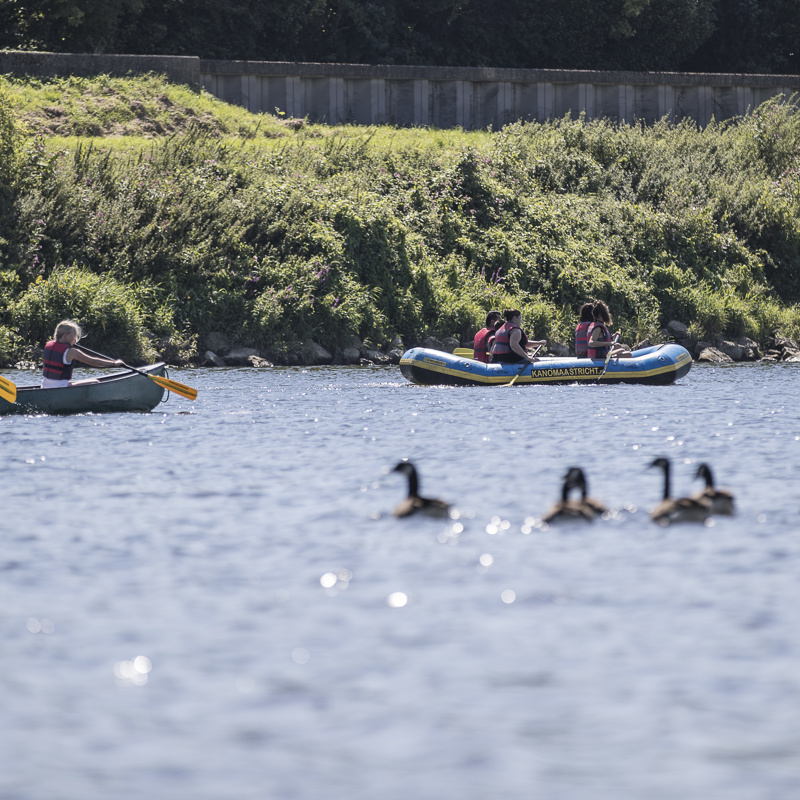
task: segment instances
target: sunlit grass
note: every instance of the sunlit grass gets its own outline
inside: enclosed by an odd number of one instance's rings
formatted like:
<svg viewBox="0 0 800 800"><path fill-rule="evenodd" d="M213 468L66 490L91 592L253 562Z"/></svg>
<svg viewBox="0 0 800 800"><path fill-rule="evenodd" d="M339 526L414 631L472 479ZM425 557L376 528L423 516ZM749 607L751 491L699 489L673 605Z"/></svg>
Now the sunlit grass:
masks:
<svg viewBox="0 0 800 800"><path fill-rule="evenodd" d="M113 151L128 151L147 146L154 139L196 126L228 142L248 148L256 146L267 150L285 146L287 140L308 144L321 140L339 139L352 144L364 141L376 152L440 152L444 154L467 147L483 148L492 140L489 131L439 130L390 126L336 125L309 124L306 120L290 119L278 114L252 113L243 108L223 102L205 91L170 83L160 76L147 75L134 78L99 76L91 78L69 77L51 78L0 76L0 85L27 135L44 134L50 147L71 149L88 139L103 139L103 146Z"/></svg>

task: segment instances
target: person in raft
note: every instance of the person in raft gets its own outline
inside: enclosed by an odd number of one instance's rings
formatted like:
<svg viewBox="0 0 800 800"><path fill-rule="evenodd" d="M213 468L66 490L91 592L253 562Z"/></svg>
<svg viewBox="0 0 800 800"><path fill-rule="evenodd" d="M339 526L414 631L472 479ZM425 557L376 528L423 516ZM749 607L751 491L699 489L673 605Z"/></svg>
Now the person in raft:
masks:
<svg viewBox="0 0 800 800"><path fill-rule="evenodd" d="M503 317L499 310L492 310L487 313L485 321L485 326L475 335L473 343L473 358L484 363L488 363L496 331L503 322Z"/></svg>
<svg viewBox="0 0 800 800"><path fill-rule="evenodd" d="M625 345L613 342L609 327L612 323L612 318L606 304L598 299L593 306L593 321L588 328L588 337L587 354L590 359L606 358L610 352L612 358L621 358L631 357L630 349ZM619 336L619 329L613 336Z"/></svg>
<svg viewBox="0 0 800 800"><path fill-rule="evenodd" d="M589 327L594 321L593 310L595 305L591 302L587 302L581 306L579 314L579 321L575 330L575 353L577 358L586 358L589 338Z"/></svg>
<svg viewBox="0 0 800 800"><path fill-rule="evenodd" d="M54 338L44 346L44 358L42 388L57 388L69 386L71 382L74 361L79 361L88 365L98 367L121 367L126 366L122 360L114 360L90 356L74 346L82 336L82 330L78 324L70 320L64 320L59 323L55 329Z"/></svg>
<svg viewBox="0 0 800 800"><path fill-rule="evenodd" d="M546 344L546 340L528 340L521 326L521 312L516 309L506 309L503 313L506 322L497 329L491 357L492 363L519 363L524 361L534 363L539 360L525 351L529 347L540 347Z"/></svg>

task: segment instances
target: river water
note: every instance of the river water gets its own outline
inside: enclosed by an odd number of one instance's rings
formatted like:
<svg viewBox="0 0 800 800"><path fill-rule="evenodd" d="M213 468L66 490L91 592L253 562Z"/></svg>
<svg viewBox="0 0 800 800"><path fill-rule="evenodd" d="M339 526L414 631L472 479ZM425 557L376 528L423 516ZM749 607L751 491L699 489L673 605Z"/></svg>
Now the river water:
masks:
<svg viewBox="0 0 800 800"><path fill-rule="evenodd" d="M2 637L0 789L1 800L346 798L353 800L701 798L795 800L800 784L800 535L798 366L744 363L727 367L697 366L675 386L423 387L407 384L396 367L175 371L170 376L199 390L195 404L175 395L151 414L0 418L3 511L0 517L0 633ZM737 498L738 515L703 525L655 526L647 516L662 492L661 473L646 466L661 455L672 458L674 495L697 490L696 465L705 460ZM572 464L586 468L591 492L615 510L609 519L545 528L538 520L559 494L562 474ZM422 491L455 504L454 519L395 519L390 512L406 493L405 478L388 470L402 457L418 464ZM19 385L35 381L31 373L4 372Z"/></svg>

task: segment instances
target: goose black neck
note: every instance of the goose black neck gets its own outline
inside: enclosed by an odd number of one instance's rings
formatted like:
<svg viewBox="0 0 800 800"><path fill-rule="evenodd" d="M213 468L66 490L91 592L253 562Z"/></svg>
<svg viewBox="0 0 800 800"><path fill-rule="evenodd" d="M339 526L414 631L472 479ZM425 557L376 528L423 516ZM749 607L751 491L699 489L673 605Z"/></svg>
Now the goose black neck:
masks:
<svg viewBox="0 0 800 800"><path fill-rule="evenodd" d="M671 486L670 465L669 461L665 460L662 464L662 468L664 473L664 492L663 499L666 500L670 498Z"/></svg>
<svg viewBox="0 0 800 800"><path fill-rule="evenodd" d="M409 488L408 493L409 497L418 497L419 483L417 473L414 467L410 466L407 470L408 484Z"/></svg>

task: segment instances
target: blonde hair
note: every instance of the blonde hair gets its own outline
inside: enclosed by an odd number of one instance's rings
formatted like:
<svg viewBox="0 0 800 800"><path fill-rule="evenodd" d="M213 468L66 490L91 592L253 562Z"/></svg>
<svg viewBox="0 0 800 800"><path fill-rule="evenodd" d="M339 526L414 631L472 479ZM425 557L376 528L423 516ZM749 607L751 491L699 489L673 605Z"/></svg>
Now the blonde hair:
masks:
<svg viewBox="0 0 800 800"><path fill-rule="evenodd" d="M83 332L79 324L71 320L64 320L59 322L55 329L54 338L56 341L60 341L62 337L71 332L75 332L76 336L75 342L79 341L83 334Z"/></svg>

